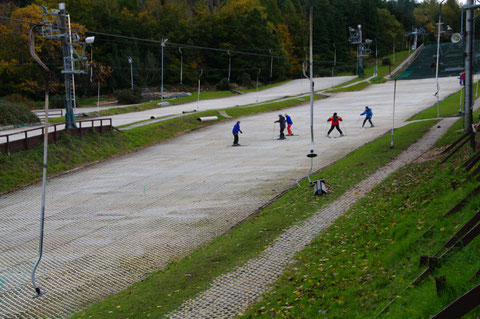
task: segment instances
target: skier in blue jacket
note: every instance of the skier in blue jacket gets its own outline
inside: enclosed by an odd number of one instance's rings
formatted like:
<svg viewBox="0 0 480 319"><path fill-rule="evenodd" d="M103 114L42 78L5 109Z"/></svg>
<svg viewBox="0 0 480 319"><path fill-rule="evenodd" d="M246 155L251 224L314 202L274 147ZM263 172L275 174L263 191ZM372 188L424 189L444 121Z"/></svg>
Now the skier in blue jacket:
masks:
<svg viewBox="0 0 480 319"><path fill-rule="evenodd" d="M371 127L375 127L374 126L371 120L373 113L371 109L367 106L366 107L364 112L360 114L360 116L364 115L366 116L364 122L363 120L362 128L363 128L367 120L370 122Z"/></svg>
<svg viewBox="0 0 480 319"><path fill-rule="evenodd" d="M238 144L239 139L238 134L239 132L243 134L243 133L240 128L240 121L237 121L233 128L232 133L234 136L234 141L232 146L240 146L239 142Z"/></svg>
<svg viewBox="0 0 480 319"><path fill-rule="evenodd" d="M288 132L287 136L292 136L293 134L291 130L291 128L293 124L293 122L291 118L288 114L285 114L285 116L287 127L287 132Z"/></svg>

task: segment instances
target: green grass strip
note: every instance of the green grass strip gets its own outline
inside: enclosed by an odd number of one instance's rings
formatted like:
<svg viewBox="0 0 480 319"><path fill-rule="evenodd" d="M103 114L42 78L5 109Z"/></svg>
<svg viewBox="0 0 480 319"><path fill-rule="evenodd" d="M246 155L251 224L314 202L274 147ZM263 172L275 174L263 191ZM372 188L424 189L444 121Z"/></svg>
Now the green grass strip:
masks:
<svg viewBox="0 0 480 319"><path fill-rule="evenodd" d="M465 134L464 127L465 127L464 122L465 118L462 116L448 129L447 133L438 140L435 146L438 147L444 147L449 145L459 138L463 135ZM480 109L479 109L475 111L474 111L472 116L474 124L480 115Z"/></svg>
<svg viewBox="0 0 480 319"><path fill-rule="evenodd" d="M442 101L440 105L439 110L440 117L444 117L453 116L459 115L460 110L464 111L464 104L465 98L464 93L465 93L464 89L462 94L460 91L460 85L459 87L459 91L453 94L452 94ZM408 120L414 120L431 119L437 117L437 106L436 104L425 110L420 113L413 116ZM477 97L474 93L474 101ZM462 95L462 101L459 100ZM474 121L477 119L475 117Z"/></svg>
<svg viewBox="0 0 480 319"><path fill-rule="evenodd" d="M300 182L301 187L294 187L278 200L260 211L258 215L239 225L229 232L214 239L209 243L186 257L170 264L162 270L152 274L144 280L133 285L120 293L110 297L103 301L95 304L74 316L74 318L120 318L140 316L159 317L175 309L188 299L208 288L209 283L218 276L242 264L262 251L288 227L312 215L322 207L333 201L350 188L390 161L418 139L436 122L426 121L411 124L396 130L396 149L390 149L390 136L386 135L377 140L362 147L321 172L314 178L325 177L332 192L325 196L314 197L307 181Z"/></svg>
<svg viewBox="0 0 480 319"><path fill-rule="evenodd" d="M372 84L366 81L364 82L360 82L356 84L346 87L329 90L328 89L327 93L349 92L358 91L362 90Z"/></svg>
<svg viewBox="0 0 480 319"><path fill-rule="evenodd" d="M375 60L369 59L367 63L370 66L364 69L364 78L356 78L349 81L345 83L340 84L329 89L328 92L344 92L359 91L370 85L356 85L343 89L341 89L343 86L351 84L362 81L367 78L373 76L375 67ZM380 62L377 72L377 77L371 80L371 84L376 84L383 83L387 81L384 77L389 74L389 70L393 71L396 67L405 61L409 56L409 51L400 51L395 54L395 65L389 66L387 65L383 66ZM386 57L393 61L393 54ZM352 74L342 73L341 75L354 75ZM382 58L378 59L382 61Z"/></svg>

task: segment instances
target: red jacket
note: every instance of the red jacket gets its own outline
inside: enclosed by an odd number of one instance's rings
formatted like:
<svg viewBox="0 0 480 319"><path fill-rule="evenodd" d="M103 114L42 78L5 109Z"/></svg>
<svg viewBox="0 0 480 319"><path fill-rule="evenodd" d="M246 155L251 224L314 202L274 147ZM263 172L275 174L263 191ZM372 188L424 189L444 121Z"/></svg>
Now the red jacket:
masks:
<svg viewBox="0 0 480 319"><path fill-rule="evenodd" d="M329 121L331 121L333 126L339 125L339 121L342 121L342 118L337 116L338 117L332 117L334 116L330 117L327 121L331 122Z"/></svg>

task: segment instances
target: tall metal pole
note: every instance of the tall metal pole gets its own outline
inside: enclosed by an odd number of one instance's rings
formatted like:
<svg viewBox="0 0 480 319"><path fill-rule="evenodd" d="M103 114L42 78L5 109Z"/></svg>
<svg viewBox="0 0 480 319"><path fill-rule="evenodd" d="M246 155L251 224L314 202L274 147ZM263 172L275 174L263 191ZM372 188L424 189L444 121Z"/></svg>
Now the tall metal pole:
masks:
<svg viewBox="0 0 480 319"><path fill-rule="evenodd" d="M393 64L395 64L395 39L393 42Z"/></svg>
<svg viewBox="0 0 480 319"><path fill-rule="evenodd" d="M391 138L391 143L390 148L393 148L394 146L394 127L395 123L394 120L395 116L396 92L397 81L395 78L394 83L394 87L393 104L393 108L392 121Z"/></svg>
<svg viewBox="0 0 480 319"><path fill-rule="evenodd" d="M414 42L414 50L418 49L417 48L418 35L419 29L417 28L415 29Z"/></svg>
<svg viewBox="0 0 480 319"><path fill-rule="evenodd" d="M200 79L203 74L203 69L201 69L201 72L198 78L198 89L197 104L197 109L199 109L200 92L201 79Z"/></svg>
<svg viewBox="0 0 480 319"><path fill-rule="evenodd" d="M362 33L362 26L360 25L358 25L359 40L360 44L359 43L357 51L358 57L358 77L363 78L363 56L362 48L363 44Z"/></svg>
<svg viewBox="0 0 480 319"><path fill-rule="evenodd" d="M75 89L76 91L75 80L75 75L71 73L72 92L72 97L71 95L72 102L72 106L75 113L76 111L76 94ZM71 23L70 16L71 15L67 14L68 30L68 36L69 44L73 43L72 42L72 38ZM73 71L74 69L74 60L73 51L71 48L70 52L71 68Z"/></svg>
<svg viewBox="0 0 480 319"><path fill-rule="evenodd" d="M333 46L334 48L334 60L332 70L332 77L334 76L334 72L336 65L336 45L334 42Z"/></svg>
<svg viewBox="0 0 480 319"><path fill-rule="evenodd" d="M168 40L169 39L163 39L162 37L162 41L161 46L162 47L161 52L161 100L163 101L164 97L164 93L163 95L164 89L164 83L163 85L164 77L164 49L165 45Z"/></svg>
<svg viewBox="0 0 480 319"><path fill-rule="evenodd" d="M134 85L133 82L133 61L132 57L129 56L128 59L129 65L130 63L131 83L131 89L133 90Z"/></svg>
<svg viewBox="0 0 480 319"><path fill-rule="evenodd" d="M465 133L472 133L472 101L473 101L472 97L473 69L472 57L473 47L473 9L466 9L466 26L465 31L466 35L465 44L465 103L464 107L465 115ZM467 6L471 6L474 5L474 0L467 0ZM471 144L473 148L475 147L474 142L474 138L471 139Z"/></svg>
<svg viewBox="0 0 480 319"><path fill-rule="evenodd" d="M179 47L179 51L181 55L181 59L180 63L181 61L180 72L180 84L183 84L183 54L181 48L182 47Z"/></svg>
<svg viewBox="0 0 480 319"><path fill-rule="evenodd" d="M272 78L273 74L273 56L271 56L271 62L270 69L270 78ZM272 55L272 50L270 49L269 51L270 55Z"/></svg>
<svg viewBox="0 0 480 319"><path fill-rule="evenodd" d="M231 76L231 57L229 49L227 52L229 57L229 61L228 76L228 81L230 84Z"/></svg>
<svg viewBox="0 0 480 319"><path fill-rule="evenodd" d="M45 90L45 102L44 109L45 115L43 136L44 140L43 155L43 165L42 186L40 224L40 231L38 255L33 267L32 266L31 278L36 294L34 298L40 297L47 292L42 291L36 282L36 278L35 274L43 255L44 226L45 222L46 183L47 171L48 132L49 126L48 118L49 100L49 83L50 75L49 77L50 70L38 57L35 52L34 33L34 29L39 25L35 25L31 27L29 34L29 47L30 53L34 60L41 65L45 72L46 87Z"/></svg>
<svg viewBox="0 0 480 319"><path fill-rule="evenodd" d="M66 117L67 129L76 128L72 102L72 71L71 56L72 58L71 47L69 41L68 31L66 20L66 10L65 3L59 3L59 15L60 29L64 32L61 38L64 67L65 80L66 112Z"/></svg>
<svg viewBox="0 0 480 319"><path fill-rule="evenodd" d="M310 70L310 107L310 120L311 142L311 148L310 153L313 154L314 152L314 137L313 118L313 114L314 110L313 106L314 102L314 96L313 67L313 0L310 0L310 16L309 27L310 31L309 38L310 36L309 42L310 66L309 64Z"/></svg>
<svg viewBox="0 0 480 319"><path fill-rule="evenodd" d="M313 6L313 0L310 0L310 22L309 26L310 32L309 40L310 62L309 60L310 68L310 117L311 139L311 146L310 153L306 156L310 158L310 168L307 177L312 186L313 185L310 176L312 172L313 168L313 159L318 155L314 153L314 142L313 119L313 111L314 93L313 70Z"/></svg>
<svg viewBox="0 0 480 319"><path fill-rule="evenodd" d="M439 70L440 50L440 46L441 26L442 22L441 21L441 8L443 1L440 4L439 16L438 25L437 47L436 71L436 86L437 90L435 94L437 101L437 118L439 118L439 89L440 91L439 81L438 76L439 78Z"/></svg>
<svg viewBox="0 0 480 319"><path fill-rule="evenodd" d="M259 101L258 90L258 88L259 76L261 72L261 68L259 68L259 70L257 74L256 81L256 92L257 96L256 101L257 102Z"/></svg>

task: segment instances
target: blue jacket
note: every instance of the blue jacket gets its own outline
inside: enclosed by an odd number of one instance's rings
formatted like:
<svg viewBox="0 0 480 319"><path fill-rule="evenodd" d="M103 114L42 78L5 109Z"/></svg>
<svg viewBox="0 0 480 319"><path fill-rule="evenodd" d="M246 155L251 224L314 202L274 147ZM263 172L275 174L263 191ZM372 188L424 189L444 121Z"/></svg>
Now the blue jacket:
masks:
<svg viewBox="0 0 480 319"><path fill-rule="evenodd" d="M371 109L369 108L370 109L366 110L362 113L359 115L366 115L366 118L371 118L373 115L373 113Z"/></svg>
<svg viewBox="0 0 480 319"><path fill-rule="evenodd" d="M243 133L240 128L240 124L238 123L236 123L234 127L233 126L233 130L232 133L234 134L238 134L238 132Z"/></svg>
<svg viewBox="0 0 480 319"><path fill-rule="evenodd" d="M292 125L293 124L293 120L292 122L290 115L289 117L287 114L286 119L287 124Z"/></svg>

